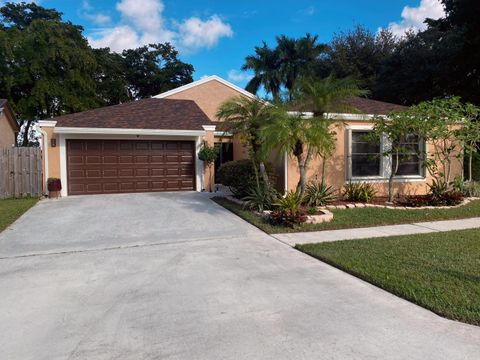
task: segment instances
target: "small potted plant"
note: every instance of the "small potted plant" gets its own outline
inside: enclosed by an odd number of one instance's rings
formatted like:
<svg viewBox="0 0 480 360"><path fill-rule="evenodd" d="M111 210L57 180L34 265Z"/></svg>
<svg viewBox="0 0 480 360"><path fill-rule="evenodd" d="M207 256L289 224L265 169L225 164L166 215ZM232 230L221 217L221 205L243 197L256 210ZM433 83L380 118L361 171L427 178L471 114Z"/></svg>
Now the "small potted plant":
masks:
<svg viewBox="0 0 480 360"><path fill-rule="evenodd" d="M59 178L48 178L47 181L47 188L49 192L49 197L52 198L52 194L55 194L55 196L57 199L62 188L61 181Z"/></svg>
<svg viewBox="0 0 480 360"><path fill-rule="evenodd" d="M213 146L209 146L209 145L205 143L198 153L198 158L203 161L206 166L209 170L210 176L209 187L209 191L212 192L214 179L213 172L212 168L219 154L219 151L217 147Z"/></svg>

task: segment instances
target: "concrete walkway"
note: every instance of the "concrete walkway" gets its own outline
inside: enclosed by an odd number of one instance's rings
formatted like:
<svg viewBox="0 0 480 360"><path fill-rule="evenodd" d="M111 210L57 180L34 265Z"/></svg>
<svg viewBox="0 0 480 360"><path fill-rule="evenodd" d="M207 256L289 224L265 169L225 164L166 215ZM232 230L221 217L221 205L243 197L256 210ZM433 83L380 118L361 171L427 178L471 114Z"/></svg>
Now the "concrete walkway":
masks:
<svg viewBox="0 0 480 360"><path fill-rule="evenodd" d="M407 235L429 233L478 228L480 228L480 217L475 218L429 222L424 222L409 224L383 226L362 228L347 229L324 231L293 233L278 234L272 235L277 239L291 246L298 244L329 242L343 240L350 240L390 236Z"/></svg>

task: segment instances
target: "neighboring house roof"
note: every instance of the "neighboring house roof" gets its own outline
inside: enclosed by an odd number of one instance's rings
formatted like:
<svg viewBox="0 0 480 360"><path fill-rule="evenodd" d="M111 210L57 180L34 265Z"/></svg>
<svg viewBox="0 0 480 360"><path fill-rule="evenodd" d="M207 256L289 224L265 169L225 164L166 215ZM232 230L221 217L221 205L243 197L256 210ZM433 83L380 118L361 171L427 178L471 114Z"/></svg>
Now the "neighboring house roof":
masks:
<svg viewBox="0 0 480 360"><path fill-rule="evenodd" d="M149 98L111 106L104 107L72 114L60 116L53 119L57 121L56 127L102 128L141 129L191 130L203 130L202 125L211 125L212 123L202 110L192 100L178 100Z"/></svg>
<svg viewBox="0 0 480 360"><path fill-rule="evenodd" d="M213 76L208 76L201 79L185 85L179 87L162 93L153 97L156 98L165 98L178 93L209 82L213 81L217 81L248 97L252 98L257 97L251 93L216 75L211 75Z"/></svg>
<svg viewBox="0 0 480 360"><path fill-rule="evenodd" d="M0 99L0 112L1 112L5 110L7 111L5 112L9 114L9 116L6 116L14 131L17 132L21 129L16 119L15 113L13 111L7 99Z"/></svg>

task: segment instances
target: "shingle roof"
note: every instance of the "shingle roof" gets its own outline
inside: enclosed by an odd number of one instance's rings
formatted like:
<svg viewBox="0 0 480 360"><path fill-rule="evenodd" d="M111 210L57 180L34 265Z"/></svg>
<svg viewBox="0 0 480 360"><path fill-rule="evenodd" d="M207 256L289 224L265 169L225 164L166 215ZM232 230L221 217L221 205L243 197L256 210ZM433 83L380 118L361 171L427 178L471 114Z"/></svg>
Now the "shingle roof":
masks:
<svg viewBox="0 0 480 360"><path fill-rule="evenodd" d="M0 99L0 107L3 107L7 102L7 100L5 99Z"/></svg>
<svg viewBox="0 0 480 360"><path fill-rule="evenodd" d="M345 106L347 109L335 111L331 112L348 113L357 113L373 115L387 115L392 112L396 112L405 111L408 107L400 105L365 98L357 97L352 97L344 100L337 106L341 109ZM297 106L293 106L290 110L297 111L310 111L308 107L302 109Z"/></svg>
<svg viewBox="0 0 480 360"><path fill-rule="evenodd" d="M387 115L393 112L398 112L405 111L408 107L381 101L364 98L358 97L353 97L344 101L347 105L356 109L364 114Z"/></svg>
<svg viewBox="0 0 480 360"><path fill-rule="evenodd" d="M193 130L203 130L202 125L210 125L212 123L205 113L201 110L195 102L190 100L184 100L162 99L150 98L86 111L60 116L53 119L57 121L56 127L73 127L139 129Z"/></svg>

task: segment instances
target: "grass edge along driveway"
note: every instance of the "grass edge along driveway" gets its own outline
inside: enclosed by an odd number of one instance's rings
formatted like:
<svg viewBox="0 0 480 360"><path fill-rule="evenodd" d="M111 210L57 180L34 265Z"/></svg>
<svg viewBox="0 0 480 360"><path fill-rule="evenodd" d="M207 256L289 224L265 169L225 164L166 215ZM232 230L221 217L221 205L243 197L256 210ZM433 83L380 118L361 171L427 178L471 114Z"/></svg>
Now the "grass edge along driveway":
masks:
<svg viewBox="0 0 480 360"><path fill-rule="evenodd" d="M242 206L222 197L213 197L213 201L239 216L265 232L270 234L343 229L402 224L431 221L448 220L477 217L480 216L480 200L475 200L466 205L460 207L448 209L423 209L401 210L367 207L368 208L338 209L331 210L334 215L334 221L318 224L304 224L294 229L282 226L273 226L251 211L243 208Z"/></svg>
<svg viewBox="0 0 480 360"><path fill-rule="evenodd" d="M447 318L475 325L480 326L480 228L448 232L366 239L297 245L296 249L349 273L385 290Z"/></svg>
<svg viewBox="0 0 480 360"><path fill-rule="evenodd" d="M39 199L31 197L33 198L28 198L8 199L0 200L0 233L4 230L14 222L22 215L33 206L37 203Z"/></svg>

